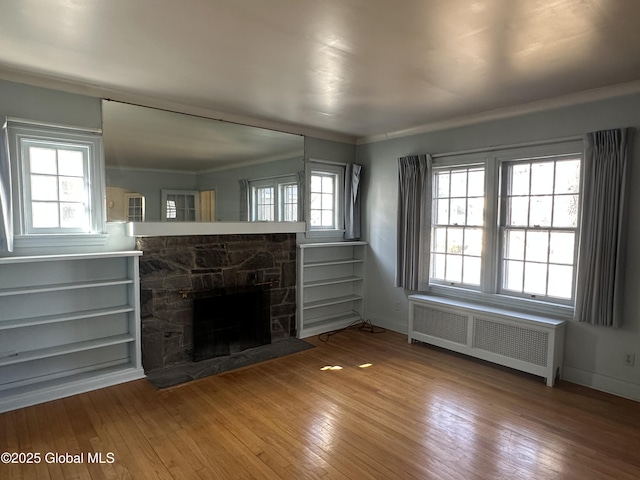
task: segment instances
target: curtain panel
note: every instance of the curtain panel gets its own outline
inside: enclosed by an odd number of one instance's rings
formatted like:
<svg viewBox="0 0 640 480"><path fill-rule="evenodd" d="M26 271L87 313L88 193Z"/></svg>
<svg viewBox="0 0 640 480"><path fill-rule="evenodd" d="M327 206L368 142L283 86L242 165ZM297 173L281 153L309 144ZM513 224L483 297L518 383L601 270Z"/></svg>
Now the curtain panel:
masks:
<svg viewBox="0 0 640 480"><path fill-rule="evenodd" d="M425 290L428 286L429 270L431 223L431 166L432 160L430 155L421 155L398 158L398 212L397 235L397 260L395 285L411 291Z"/></svg>
<svg viewBox="0 0 640 480"><path fill-rule="evenodd" d="M14 234L13 229L12 194L10 161L8 147L8 143L6 119L4 119L2 127L0 130L0 252L13 252L13 238Z"/></svg>
<svg viewBox="0 0 640 480"><path fill-rule="evenodd" d="M361 170L362 166L355 164L347 164L345 168L344 195L344 238L348 240L355 240L359 239L361 234L360 189L359 189Z"/></svg>
<svg viewBox="0 0 640 480"><path fill-rule="evenodd" d="M575 318L579 321L597 325L620 327L622 320L622 306L623 298L627 202L628 192L628 147L632 132L631 129L616 129L590 133L585 136L585 153L583 165L583 199L580 231L581 235L578 258L578 265Z"/></svg>

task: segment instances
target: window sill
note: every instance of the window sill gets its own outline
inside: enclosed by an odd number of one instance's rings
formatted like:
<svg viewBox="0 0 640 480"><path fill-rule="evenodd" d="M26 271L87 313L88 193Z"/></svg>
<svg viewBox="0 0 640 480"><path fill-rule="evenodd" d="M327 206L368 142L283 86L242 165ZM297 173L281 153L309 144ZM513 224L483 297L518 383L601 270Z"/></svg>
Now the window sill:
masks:
<svg viewBox="0 0 640 480"><path fill-rule="evenodd" d="M505 295L484 293L455 287L451 287L439 285L431 285L427 292L419 292L430 294L439 297L477 303L488 307L503 308L530 314L550 317L556 319L569 320L573 319L574 313L574 307L568 305L554 304L547 302L511 297Z"/></svg>
<svg viewBox="0 0 640 480"><path fill-rule="evenodd" d="M99 233L88 233L84 234L49 234L27 235L14 236L14 247L23 249L34 248L59 247L75 247L86 246L97 247L104 246L109 238L109 234Z"/></svg>

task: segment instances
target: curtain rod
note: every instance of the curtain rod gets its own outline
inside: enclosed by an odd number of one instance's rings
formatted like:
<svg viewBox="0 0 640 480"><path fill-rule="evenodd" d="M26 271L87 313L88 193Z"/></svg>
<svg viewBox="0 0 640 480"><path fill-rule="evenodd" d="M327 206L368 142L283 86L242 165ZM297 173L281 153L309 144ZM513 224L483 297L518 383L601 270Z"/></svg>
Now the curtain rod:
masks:
<svg viewBox="0 0 640 480"><path fill-rule="evenodd" d="M433 154L431 156L432 158L436 158L462 155L488 152L498 150L506 150L516 148L520 148L541 145L547 145L551 144L582 140L583 136L577 136L563 137L550 140L543 140L496 146L485 147L481 148Z"/></svg>

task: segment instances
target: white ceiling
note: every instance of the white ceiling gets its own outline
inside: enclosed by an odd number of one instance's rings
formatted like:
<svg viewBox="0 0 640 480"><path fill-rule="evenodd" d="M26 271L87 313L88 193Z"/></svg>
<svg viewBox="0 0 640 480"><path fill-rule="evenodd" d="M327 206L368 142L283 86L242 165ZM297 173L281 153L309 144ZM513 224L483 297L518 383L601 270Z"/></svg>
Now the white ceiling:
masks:
<svg viewBox="0 0 640 480"><path fill-rule="evenodd" d="M7 0L0 2L0 76L7 79L44 77L62 85L82 85L84 90L115 98L178 106L185 111L222 112L218 118L255 119L255 124L272 125L299 133L299 126L319 132L336 132L352 139L388 134L421 126L610 86L640 81L640 1L632 0L177 0Z"/></svg>

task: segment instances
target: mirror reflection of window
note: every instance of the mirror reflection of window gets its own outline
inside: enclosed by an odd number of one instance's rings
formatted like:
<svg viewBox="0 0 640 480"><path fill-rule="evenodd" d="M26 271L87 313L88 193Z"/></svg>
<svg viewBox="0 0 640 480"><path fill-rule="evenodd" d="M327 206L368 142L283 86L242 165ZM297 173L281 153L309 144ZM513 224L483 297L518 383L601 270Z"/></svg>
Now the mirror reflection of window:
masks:
<svg viewBox="0 0 640 480"><path fill-rule="evenodd" d="M127 221L132 222L140 222L144 221L145 213L144 197L139 194L136 193L132 194L125 194L126 204L126 213Z"/></svg>
<svg viewBox="0 0 640 480"><path fill-rule="evenodd" d="M106 187L107 213L107 221L112 222L135 222L144 221L146 213L145 197L139 193L124 188L116 187Z"/></svg>
<svg viewBox="0 0 640 480"><path fill-rule="evenodd" d="M200 201L200 192L196 191L170 190L162 190L163 221L173 221L182 222L199 220Z"/></svg>
<svg viewBox="0 0 640 480"><path fill-rule="evenodd" d="M298 185L297 179L293 176L280 177L249 181L251 194L250 198L251 204L251 221L265 221L294 222L298 221L299 204Z"/></svg>

